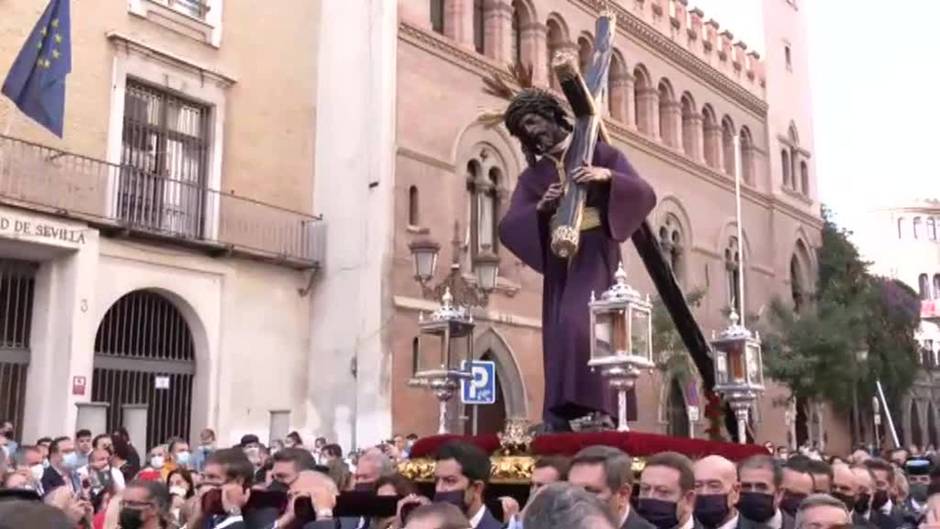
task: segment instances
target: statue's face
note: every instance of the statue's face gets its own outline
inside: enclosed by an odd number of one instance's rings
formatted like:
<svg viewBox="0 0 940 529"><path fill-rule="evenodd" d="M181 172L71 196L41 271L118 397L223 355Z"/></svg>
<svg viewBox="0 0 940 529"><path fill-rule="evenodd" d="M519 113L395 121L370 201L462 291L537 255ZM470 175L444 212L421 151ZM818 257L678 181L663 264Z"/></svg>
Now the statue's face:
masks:
<svg viewBox="0 0 940 529"><path fill-rule="evenodd" d="M564 138L564 132L559 125L552 120L546 118L540 114L534 113L528 113L522 119L519 124L521 140L533 153L540 155L546 153L555 145Z"/></svg>

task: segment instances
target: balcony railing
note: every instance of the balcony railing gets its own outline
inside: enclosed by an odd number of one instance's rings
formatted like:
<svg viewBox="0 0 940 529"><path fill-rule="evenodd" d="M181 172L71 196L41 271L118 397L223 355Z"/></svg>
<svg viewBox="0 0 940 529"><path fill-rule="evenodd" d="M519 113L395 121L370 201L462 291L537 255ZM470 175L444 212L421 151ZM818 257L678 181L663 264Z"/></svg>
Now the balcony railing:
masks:
<svg viewBox="0 0 940 529"><path fill-rule="evenodd" d="M124 165L118 165L6 136L0 134L0 202L84 220L110 232L163 239L179 244L205 249L213 253L238 253L301 268L315 267L322 256L325 226L320 218L242 197L205 188L190 182L177 180Z"/></svg>

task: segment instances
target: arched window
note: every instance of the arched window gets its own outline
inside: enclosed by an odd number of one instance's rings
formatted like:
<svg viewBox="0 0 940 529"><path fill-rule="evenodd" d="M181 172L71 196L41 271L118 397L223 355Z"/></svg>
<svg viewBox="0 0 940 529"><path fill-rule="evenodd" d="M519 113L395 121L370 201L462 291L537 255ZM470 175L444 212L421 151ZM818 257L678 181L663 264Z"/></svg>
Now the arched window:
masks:
<svg viewBox="0 0 940 529"><path fill-rule="evenodd" d="M419 366L419 360L420 356L419 345L419 337L414 337L412 341L412 375L418 374Z"/></svg>
<svg viewBox="0 0 940 529"><path fill-rule="evenodd" d="M726 174L734 176L736 171L735 142L734 144L735 128L733 122L730 117L725 116L722 121L722 147L724 167L723 168Z"/></svg>
<svg viewBox="0 0 940 529"><path fill-rule="evenodd" d="M417 186L412 185L409 189L408 198L408 222L410 226L420 226L419 209L419 198Z"/></svg>
<svg viewBox="0 0 940 529"><path fill-rule="evenodd" d="M933 217L928 217L926 222L927 230L927 236L929 240L936 241L937 239L937 220Z"/></svg>
<svg viewBox="0 0 940 529"><path fill-rule="evenodd" d="M661 251L664 257L671 267L676 278L681 281L684 271L684 239L681 225L678 219L671 214L668 214L659 230L659 242Z"/></svg>
<svg viewBox="0 0 940 529"><path fill-rule="evenodd" d="M899 239L903 239L904 227L904 219L905 218L901 217L897 219L897 223L898 237Z"/></svg>
<svg viewBox="0 0 940 529"><path fill-rule="evenodd" d="M791 257L790 268L791 295L795 311L800 313L804 303L804 296L801 271L799 261L796 255Z"/></svg>
<svg viewBox="0 0 940 529"><path fill-rule="evenodd" d="M710 167L717 169L719 168L721 155L721 132L718 124L716 115L711 106L706 104L702 110L703 119L704 153L706 164Z"/></svg>
<svg viewBox="0 0 940 529"><path fill-rule="evenodd" d="M557 90L561 89L552 66L555 55L563 49L568 41L568 36L562 26L556 19L552 18L547 21L547 69L551 87Z"/></svg>
<svg viewBox="0 0 940 529"><path fill-rule="evenodd" d="M921 237L922 221L921 217L918 216L913 218L913 223L912 221L913 229L913 233L914 239L920 239Z"/></svg>
<svg viewBox="0 0 940 529"><path fill-rule="evenodd" d="M650 104L649 94L652 89L649 76L641 65L634 70L634 81L635 79L634 91L635 108L636 114L635 119L639 132L649 135L653 133L652 122L652 114L653 108Z"/></svg>
<svg viewBox="0 0 940 529"><path fill-rule="evenodd" d="M668 80L662 79L659 84L658 88L659 98L658 104L659 120L659 134L664 144L672 147L676 147L676 135L675 133L678 129L677 117L673 111L675 104L675 99L672 87Z"/></svg>
<svg viewBox="0 0 940 529"><path fill-rule="evenodd" d="M593 55L593 44L591 39L587 36L583 36L578 39L578 52L580 69L583 75L585 75L590 67Z"/></svg>
<svg viewBox="0 0 940 529"><path fill-rule="evenodd" d="M805 195L809 196L809 177L808 166L806 161L801 161L800 164L801 186L801 192Z"/></svg>
<svg viewBox="0 0 940 529"><path fill-rule="evenodd" d="M430 10L431 26L433 31L440 34L444 34L444 6L445 0L430 0Z"/></svg>
<svg viewBox="0 0 940 529"><path fill-rule="evenodd" d="M741 165L742 180L746 183L754 185L754 151L755 151L751 134L747 127L742 127L740 134Z"/></svg>
<svg viewBox="0 0 940 529"><path fill-rule="evenodd" d="M783 186L786 188L792 188L791 175L790 173L791 169L790 156L788 150L784 149L781 152L781 160L783 179Z"/></svg>
<svg viewBox="0 0 940 529"><path fill-rule="evenodd" d="M690 158L696 158L696 147L697 131L695 130L696 124L696 108L694 100L690 94L686 93L681 97L682 143L684 153Z"/></svg>
<svg viewBox="0 0 940 529"><path fill-rule="evenodd" d="M470 247L470 254L471 262L475 262L475 258L483 252L498 252L498 239L497 235L500 206L501 190L505 183L499 155L490 148L485 146L476 151L476 155L468 164L467 185L471 195L470 212L471 216L470 229L471 242Z"/></svg>
<svg viewBox="0 0 940 529"><path fill-rule="evenodd" d="M485 18L485 11L484 0L474 0L473 7L473 28L474 46L476 51L481 54L485 54L485 27L486 23Z"/></svg>
<svg viewBox="0 0 940 529"><path fill-rule="evenodd" d="M927 300L931 299L931 292L930 287L929 278L927 274L921 274L918 279L919 293L921 300Z"/></svg>
<svg viewBox="0 0 940 529"><path fill-rule="evenodd" d="M940 273L934 274L933 279L933 299L940 299Z"/></svg>
<svg viewBox="0 0 940 529"><path fill-rule="evenodd" d="M626 76L626 67L620 55L616 52L612 57L609 73L608 82L608 107L609 115L615 120L623 122L627 119L624 114L626 99L626 95L624 91L624 80Z"/></svg>
<svg viewBox="0 0 940 529"><path fill-rule="evenodd" d="M741 262L739 245L737 237L731 236L724 253L726 272L727 294L727 300L730 307L737 311L739 303L740 295L739 285L740 285Z"/></svg>

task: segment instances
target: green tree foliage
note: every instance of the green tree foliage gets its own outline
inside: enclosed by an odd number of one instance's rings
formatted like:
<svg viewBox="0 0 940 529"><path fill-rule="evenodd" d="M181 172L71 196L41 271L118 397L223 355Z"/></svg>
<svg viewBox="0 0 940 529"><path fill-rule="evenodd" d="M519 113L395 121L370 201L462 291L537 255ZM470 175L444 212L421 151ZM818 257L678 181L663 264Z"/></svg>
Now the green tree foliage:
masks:
<svg viewBox="0 0 940 529"><path fill-rule="evenodd" d="M676 377L683 383L697 372L689 357L685 346L668 310L660 298L656 297L652 302L652 334L654 358L658 367L664 374L665 380ZM706 292L701 289L695 289L685 297L690 307L698 307Z"/></svg>
<svg viewBox="0 0 940 529"><path fill-rule="evenodd" d="M874 395L874 380L881 380L890 406L897 409L902 395L908 391L916 374L918 348L913 336L919 321L919 302L915 293L902 283L870 275L847 231L835 225L826 209L823 214L822 246L818 253L819 272L814 304L796 315L790 305L779 300L772 302L770 314L770 329L764 328L764 357L767 375L789 387L792 399L829 400L838 410L847 411L852 407L852 386L859 380L859 395ZM868 350L868 362L858 363L857 351ZM867 406L870 398L861 398L860 405Z"/></svg>

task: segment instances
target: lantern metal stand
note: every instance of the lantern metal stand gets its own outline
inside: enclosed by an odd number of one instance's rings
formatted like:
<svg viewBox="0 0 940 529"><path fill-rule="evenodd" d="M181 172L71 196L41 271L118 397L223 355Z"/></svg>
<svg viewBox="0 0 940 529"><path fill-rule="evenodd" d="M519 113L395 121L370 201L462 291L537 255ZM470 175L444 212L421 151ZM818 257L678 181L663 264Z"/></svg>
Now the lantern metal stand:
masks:
<svg viewBox="0 0 940 529"><path fill-rule="evenodd" d="M642 369L653 368L652 349L651 304L648 297L644 298L626 282L627 276L621 262L615 275L615 283L596 300L593 291L590 303L590 359L588 363L592 370L599 369L602 376L607 379L609 386L618 392L618 416L617 431L629 431L627 416L627 392L634 387Z"/></svg>
<svg viewBox="0 0 940 529"><path fill-rule="evenodd" d="M473 334L474 324L472 316L466 308L455 306L453 297L449 290L445 288L440 307L426 319L423 314L419 314L419 368L409 382L409 386L426 388L433 392L439 403L439 434L448 434L448 403L459 389L462 380L472 378L471 374L466 366L473 357ZM427 340L439 343L438 349L431 354L431 358L423 358L421 343Z"/></svg>
<svg viewBox="0 0 940 529"><path fill-rule="evenodd" d="M446 291L450 291L457 305L483 307L488 304L489 294L496 288L500 258L488 249L478 253L473 259L473 267L476 278L476 285L464 278L460 257L462 252L459 236L459 225L455 222L452 244L452 260L447 277L439 284L435 286L429 285L436 271L440 245L432 240L425 238L410 242L409 247L413 260L414 276L422 288L422 295L429 299L440 299Z"/></svg>
<svg viewBox="0 0 940 529"><path fill-rule="evenodd" d="M731 324L712 341L716 384L713 390L723 396L734 412L738 425L738 442L745 445L747 437L746 433L749 411L759 396L764 390L760 334L753 333L740 324L738 315L733 309L730 316Z"/></svg>

